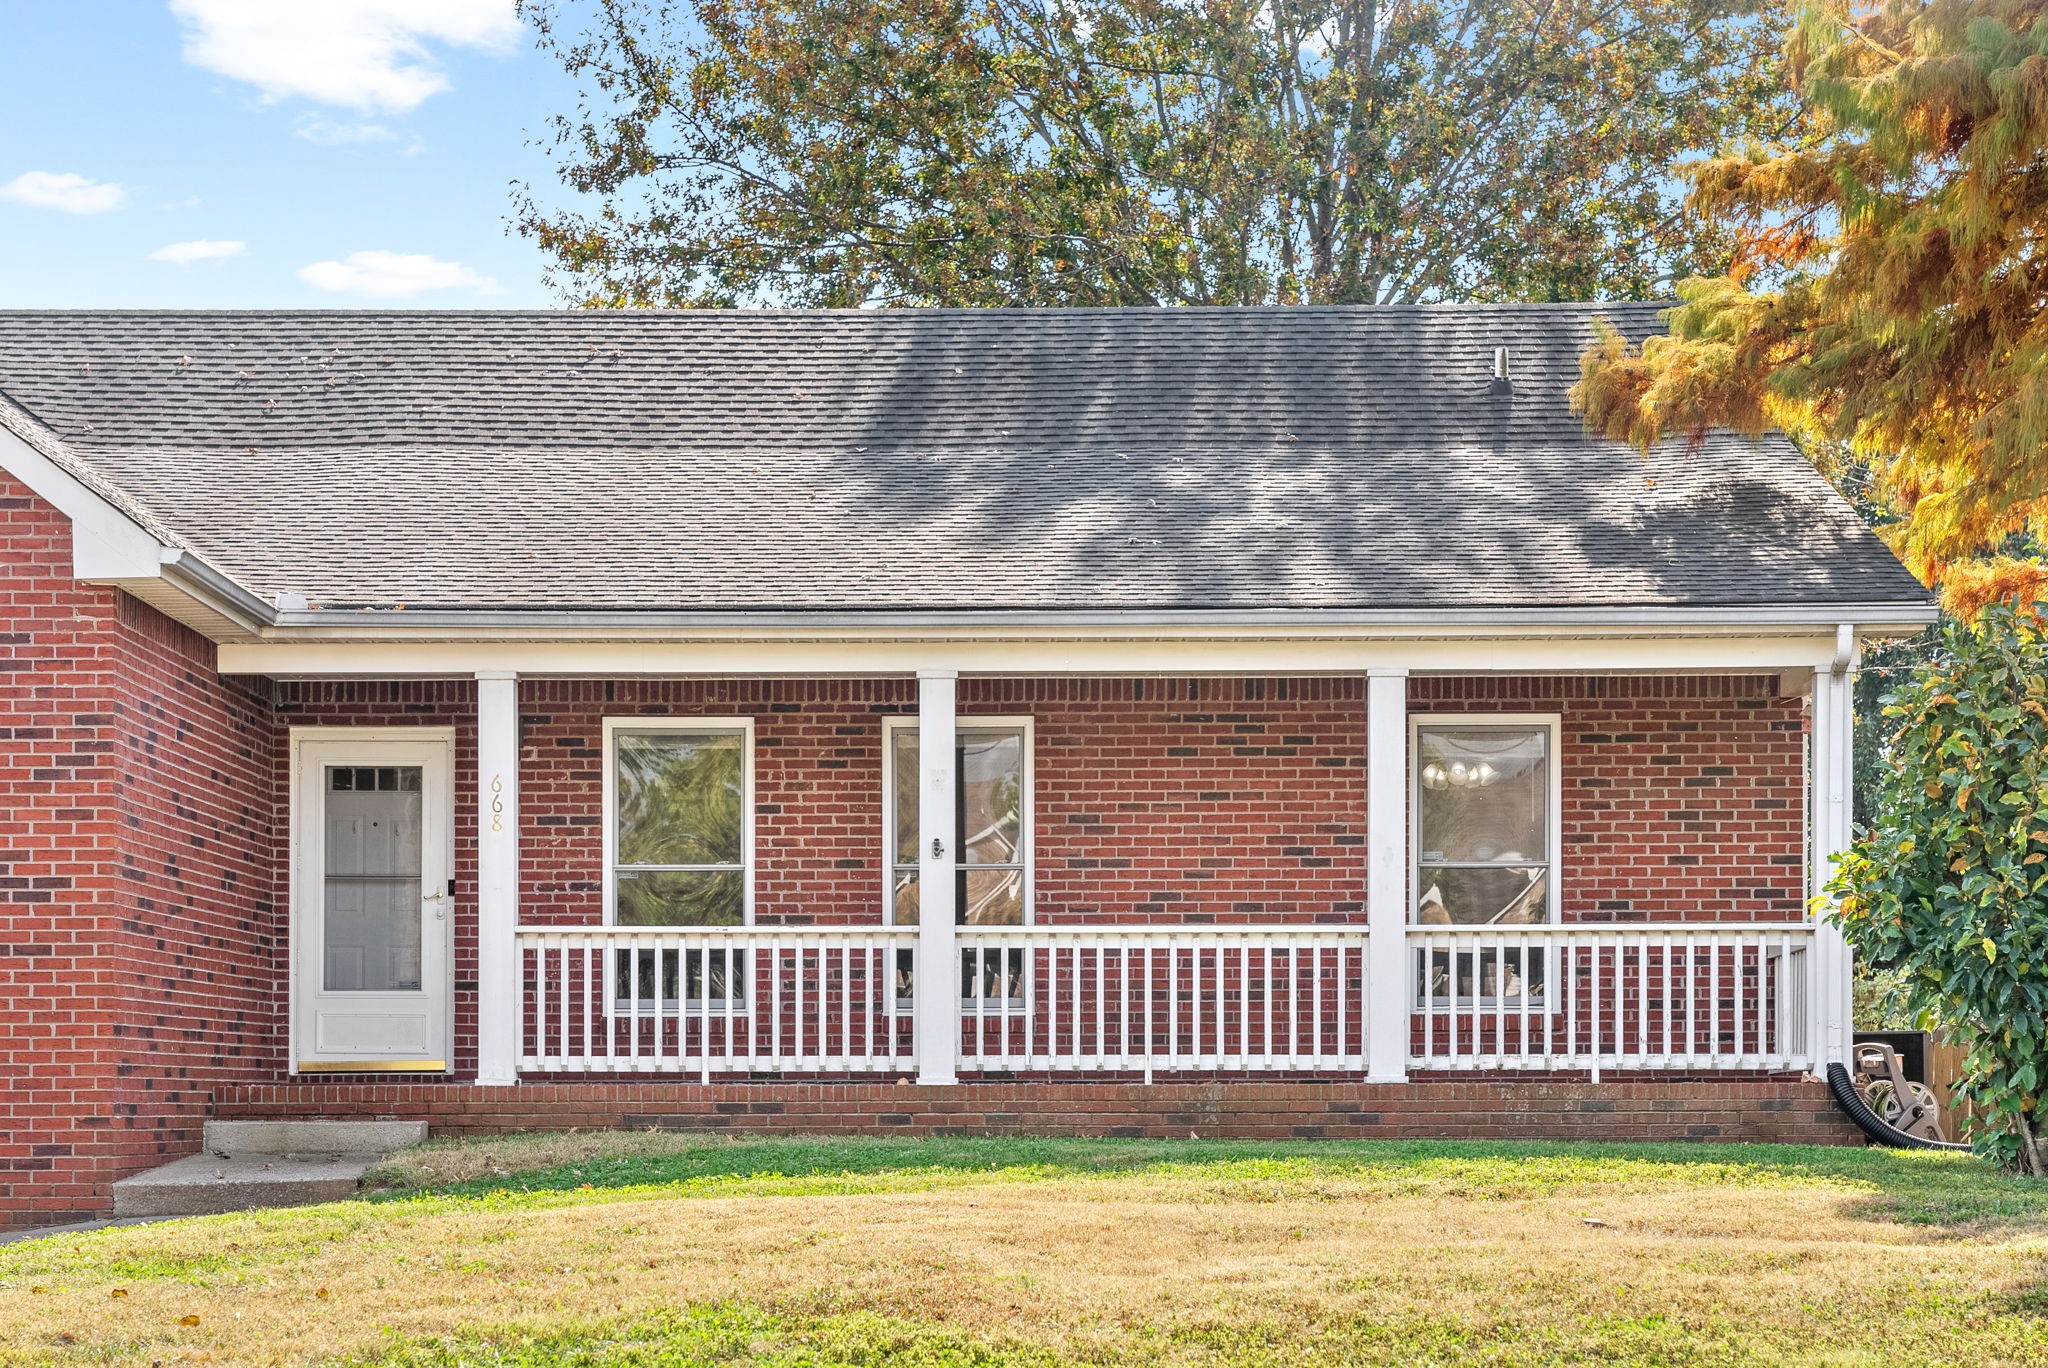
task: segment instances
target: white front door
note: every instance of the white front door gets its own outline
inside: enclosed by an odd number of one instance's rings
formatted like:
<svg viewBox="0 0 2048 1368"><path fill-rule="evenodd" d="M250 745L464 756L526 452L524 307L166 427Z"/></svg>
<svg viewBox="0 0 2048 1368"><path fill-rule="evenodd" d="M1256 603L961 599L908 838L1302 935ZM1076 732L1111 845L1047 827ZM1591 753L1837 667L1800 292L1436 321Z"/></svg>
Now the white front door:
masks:
<svg viewBox="0 0 2048 1368"><path fill-rule="evenodd" d="M450 929L452 854L451 736L422 730L407 735L339 736L333 731L294 733L293 830L295 875L291 901L293 978L294 1072L415 1071L446 1072L450 1065L451 1006Z"/></svg>

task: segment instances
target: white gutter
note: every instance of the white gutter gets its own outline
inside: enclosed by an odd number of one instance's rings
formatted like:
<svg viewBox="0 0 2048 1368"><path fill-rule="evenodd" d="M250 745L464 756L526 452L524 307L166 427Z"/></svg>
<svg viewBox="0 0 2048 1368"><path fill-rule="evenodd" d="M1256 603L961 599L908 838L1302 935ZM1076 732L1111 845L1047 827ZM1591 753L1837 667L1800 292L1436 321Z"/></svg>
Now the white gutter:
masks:
<svg viewBox="0 0 2048 1368"><path fill-rule="evenodd" d="M190 551L165 547L159 556L159 574L162 579L255 636L276 623L277 612L273 604L249 591Z"/></svg>
<svg viewBox="0 0 2048 1368"><path fill-rule="evenodd" d="M1938 620L1938 608L1931 601L1842 605L1684 608L1679 607L1229 610L1025 610L769 612L391 609L272 610L262 638L269 641L407 640L653 640L755 638L863 638L1033 636L1179 638L1435 636L1480 638L1497 636L1769 633L1809 635L1816 628L1834 627L1851 635L1909 635Z"/></svg>

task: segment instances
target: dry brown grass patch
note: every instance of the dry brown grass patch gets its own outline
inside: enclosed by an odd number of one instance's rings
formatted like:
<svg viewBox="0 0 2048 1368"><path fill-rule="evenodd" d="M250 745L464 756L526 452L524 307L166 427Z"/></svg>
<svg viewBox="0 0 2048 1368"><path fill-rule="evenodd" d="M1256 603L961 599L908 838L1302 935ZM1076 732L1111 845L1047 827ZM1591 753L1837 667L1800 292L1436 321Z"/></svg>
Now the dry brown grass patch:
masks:
<svg viewBox="0 0 2048 1368"><path fill-rule="evenodd" d="M1091 1358L1143 1353L1210 1363L1250 1326L1315 1362L1317 1337L1350 1326L1389 1326L1385 1361L1399 1362L1400 1334L1511 1336L1600 1352L1620 1327L1671 1322L1702 1342L1783 1360L2023 1362L2048 1345L2038 1316L1998 1313L2039 1293L2045 1232L2033 1224L1973 1235L1886 1220L1855 1187L1814 1183L1719 1189L1682 1184L1588 1184L1511 1197L1400 1191L1331 1179L1310 1188L1131 1177L1014 1182L852 1195L641 1197L542 1205L435 1199L237 1216L108 1231L45 1249L39 1274L32 1246L0 1264L0 1363L279 1364L370 1352L391 1341L584 1320L631 1321L677 1307L734 1301L807 1316L858 1309ZM573 1162L602 1152L602 1138L578 1135L462 1162Z"/></svg>

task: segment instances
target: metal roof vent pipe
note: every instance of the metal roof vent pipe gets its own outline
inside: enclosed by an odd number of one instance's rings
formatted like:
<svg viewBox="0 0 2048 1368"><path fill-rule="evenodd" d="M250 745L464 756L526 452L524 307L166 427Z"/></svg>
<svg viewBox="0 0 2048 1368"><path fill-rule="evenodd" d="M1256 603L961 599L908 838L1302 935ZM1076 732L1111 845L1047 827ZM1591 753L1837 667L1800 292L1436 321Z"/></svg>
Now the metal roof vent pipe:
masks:
<svg viewBox="0 0 2048 1368"><path fill-rule="evenodd" d="M1493 373L1490 391L1497 394L1510 392L1511 388L1511 375L1510 354L1508 346L1495 346L1493 353Z"/></svg>

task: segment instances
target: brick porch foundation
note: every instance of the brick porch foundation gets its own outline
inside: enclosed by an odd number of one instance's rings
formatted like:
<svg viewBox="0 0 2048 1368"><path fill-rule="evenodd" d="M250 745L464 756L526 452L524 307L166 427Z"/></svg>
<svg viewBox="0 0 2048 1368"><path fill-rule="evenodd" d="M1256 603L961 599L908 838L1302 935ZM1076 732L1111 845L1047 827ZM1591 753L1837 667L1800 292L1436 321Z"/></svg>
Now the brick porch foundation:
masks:
<svg viewBox="0 0 2048 1368"><path fill-rule="evenodd" d="M321 1083L229 1086L217 1092L213 1111L218 1118L383 1117L426 1120L437 1137L577 1128L661 1128L764 1136L812 1133L921 1135L1018 1134L1263 1140L1432 1138L1754 1142L1858 1145L1864 1137L1834 1106L1823 1084L1803 1078L1635 1082L1482 1081L1465 1079L1376 1086L1352 1082L1189 1083L1153 1084L1008 1082L929 1087L878 1082L702 1084L669 1081L528 1083L514 1088L480 1088L465 1084Z"/></svg>

